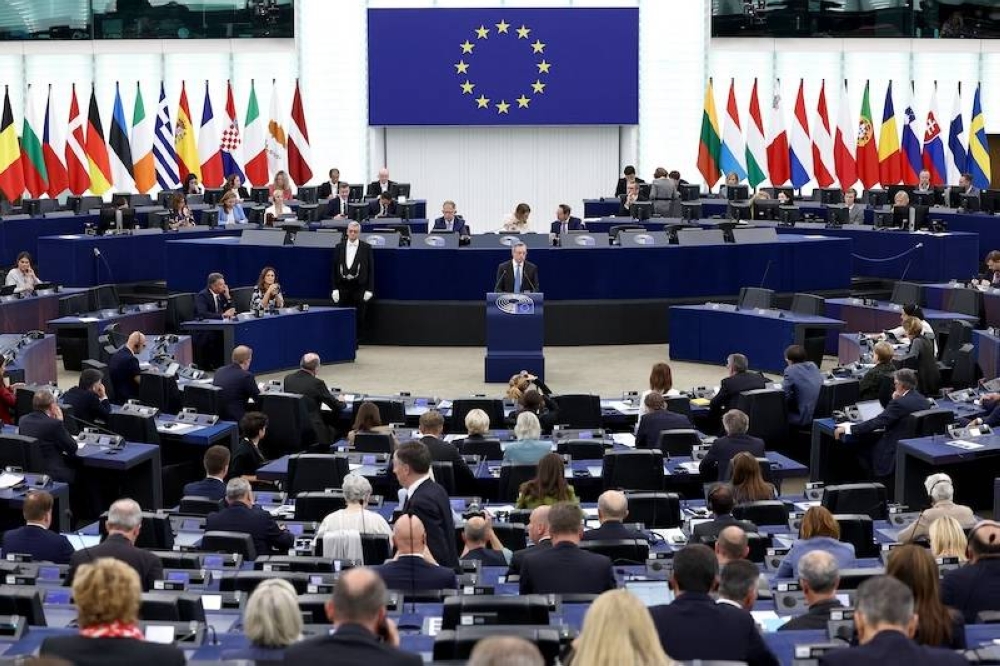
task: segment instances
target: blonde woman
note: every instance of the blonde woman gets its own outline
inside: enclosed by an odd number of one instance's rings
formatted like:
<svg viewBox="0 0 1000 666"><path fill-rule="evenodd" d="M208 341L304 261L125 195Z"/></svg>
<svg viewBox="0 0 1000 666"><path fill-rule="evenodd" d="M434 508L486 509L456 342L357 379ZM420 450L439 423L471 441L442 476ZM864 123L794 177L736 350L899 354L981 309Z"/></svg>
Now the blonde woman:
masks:
<svg viewBox="0 0 1000 666"><path fill-rule="evenodd" d="M239 660L280 661L283 657L285 648L301 639L303 622L296 591L285 579L268 579L258 585L248 599L244 613L243 631L252 645L249 649L226 651L223 655L223 660Z"/></svg>
<svg viewBox="0 0 1000 666"><path fill-rule="evenodd" d="M519 203L512 214L504 219L502 226L499 231L501 233L523 233L528 231L528 219L531 212L530 206L526 203Z"/></svg>
<svg viewBox="0 0 1000 666"><path fill-rule="evenodd" d="M572 666L604 666L608 664L626 664L637 666L664 666L676 663L665 654L648 610L636 596L625 590L619 589L602 593L586 613L580 635L573 643L573 650L568 662Z"/></svg>
<svg viewBox="0 0 1000 666"><path fill-rule="evenodd" d="M963 564L967 561L967 537L960 523L954 517L945 515L935 519L929 526L929 534L931 546L931 552L935 558L952 557L957 557L959 562Z"/></svg>

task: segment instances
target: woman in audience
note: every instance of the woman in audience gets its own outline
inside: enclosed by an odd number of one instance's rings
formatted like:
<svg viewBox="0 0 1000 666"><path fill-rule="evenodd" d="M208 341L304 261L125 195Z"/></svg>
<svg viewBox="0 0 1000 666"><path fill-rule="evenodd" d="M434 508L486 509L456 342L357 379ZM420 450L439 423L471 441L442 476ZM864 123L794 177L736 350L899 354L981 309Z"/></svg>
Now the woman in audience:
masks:
<svg viewBox="0 0 1000 666"><path fill-rule="evenodd" d="M939 579L939 571L934 558L928 550L916 545L902 545L890 551L885 574L895 577L911 589L914 599L914 612L918 619L917 629L913 637L920 644L957 650L966 648L964 616L959 613L946 607L940 600Z"/></svg>
<svg viewBox="0 0 1000 666"><path fill-rule="evenodd" d="M775 485L764 481L756 456L744 450L732 458L732 485L736 504L774 499L776 495Z"/></svg>
<svg viewBox="0 0 1000 666"><path fill-rule="evenodd" d="M471 410L467 413L464 421L467 433L466 437L455 444L460 451L466 442L480 442L489 439L490 421L488 414L484 410L476 408Z"/></svg>
<svg viewBox="0 0 1000 666"><path fill-rule="evenodd" d="M301 639L303 622L296 591L290 583L283 579L268 579L260 583L254 590L247 601L244 613L243 630L252 645L249 649L223 651L222 660L254 660L259 663L269 661L280 662L283 658L285 648Z"/></svg>
<svg viewBox="0 0 1000 666"><path fill-rule="evenodd" d="M967 552L968 542L966 534L958 520L951 516L945 515L934 519L929 525L930 548L932 555L936 558L944 558L953 557L957 558L959 563L964 564L967 560Z"/></svg>
<svg viewBox="0 0 1000 666"><path fill-rule="evenodd" d="M893 363L894 352L892 347L887 342L881 341L874 346L873 352L875 365L867 371L860 381L859 390L859 400L874 400L879 398L879 393L883 378L887 377L891 378L892 374L896 369Z"/></svg>
<svg viewBox="0 0 1000 666"><path fill-rule="evenodd" d="M934 473L925 479L924 486L931 503L930 507L922 511L917 519L897 535L897 540L901 543L907 543L920 540L925 542L928 536L930 524L940 517L947 516L954 518L962 529L970 529L977 523L973 510L968 506L957 504L953 501L954 493L954 486L950 476L943 473Z"/></svg>
<svg viewBox="0 0 1000 666"><path fill-rule="evenodd" d="M265 209L264 214L265 226L274 226L275 221L292 215L293 211L284 205L286 191L280 188L275 188L270 196L272 204Z"/></svg>
<svg viewBox="0 0 1000 666"><path fill-rule="evenodd" d="M560 502L568 501L578 503L574 488L567 484L565 478L564 465L562 457L554 453L548 453L539 460L537 474L535 478L524 483L520 487L516 505L517 509L533 509L541 505L550 505Z"/></svg>
<svg viewBox="0 0 1000 666"><path fill-rule="evenodd" d="M806 553L815 550L823 550L834 556L840 569L851 568L855 563L855 551L853 545L839 541L840 535L839 525L829 510L821 506L815 506L808 509L802 520L799 533L799 537L781 563L776 573L776 578L798 578L798 560Z"/></svg>
<svg viewBox="0 0 1000 666"><path fill-rule="evenodd" d="M528 220L531 210L529 205L525 203L519 203L516 207L513 214L505 219L499 232L502 233L523 233L528 231Z"/></svg>
<svg viewBox="0 0 1000 666"><path fill-rule="evenodd" d="M201 184L197 175L193 173L189 173L185 180L182 192L185 194L204 194L204 188Z"/></svg>
<svg viewBox="0 0 1000 666"><path fill-rule="evenodd" d="M535 415L539 422L543 434L550 434L557 423L559 418L558 407L554 400L534 389L528 389L521 398L518 414L527 412Z"/></svg>
<svg viewBox="0 0 1000 666"><path fill-rule="evenodd" d="M294 199L294 195L292 189L287 173L282 169L275 174L273 182L269 186L269 191L272 196L274 192L280 189L289 200Z"/></svg>
<svg viewBox="0 0 1000 666"><path fill-rule="evenodd" d="M244 224L248 221L243 208L239 202L235 190L227 190L222 196L218 206L218 224Z"/></svg>
<svg viewBox="0 0 1000 666"><path fill-rule="evenodd" d="M929 323L924 319L924 313L922 309L919 305L913 303L909 303L902 306L900 317L900 326L887 330L886 333L891 335L900 340L906 338L905 323L908 318L914 317L921 320L921 326L924 334L933 334L933 329Z"/></svg>
<svg viewBox="0 0 1000 666"><path fill-rule="evenodd" d="M648 394L654 391L661 393L665 398L672 397L676 397L680 395L680 391L673 388L672 381L672 372L670 366L665 362L657 362L652 367L649 378L649 389L642 392L640 396L639 403L643 415L648 411L645 407L645 399Z"/></svg>
<svg viewBox="0 0 1000 666"><path fill-rule="evenodd" d="M6 286L15 286L15 293L24 293L31 294L35 289L38 284L42 282L38 277L34 271L32 258L29 252L23 251L17 255L15 267L8 271L5 282Z"/></svg>
<svg viewBox="0 0 1000 666"><path fill-rule="evenodd" d="M261 412L247 412L242 418L239 425L243 436L234 451L230 462L228 474L230 478L242 477L253 483L262 483L256 479L256 471L267 462L259 447L259 443L265 436L269 418Z"/></svg>
<svg viewBox="0 0 1000 666"><path fill-rule="evenodd" d="M280 285L276 279L276 272L274 268L270 266L265 266L259 274L258 281L253 290L250 301L250 310L253 311L284 307L284 301Z"/></svg>
<svg viewBox="0 0 1000 666"><path fill-rule="evenodd" d="M241 202L249 198L249 191L242 185L242 181L239 175L234 173L227 177L223 187L224 192L233 191L236 193L237 201Z"/></svg>
<svg viewBox="0 0 1000 666"><path fill-rule="evenodd" d="M382 424L379 408L374 402L366 401L360 405L356 411L355 418L351 431L348 432L347 438L349 443L353 446L356 434L361 433L386 434L391 434L392 430L391 426Z"/></svg>
<svg viewBox="0 0 1000 666"><path fill-rule="evenodd" d="M932 397L937 394L940 384L940 374L937 363L935 345L933 339L924 333L922 327L925 322L912 316L904 322L904 328L910 340L910 347L906 356L902 361L902 365L917 371L919 392L926 397Z"/></svg>
<svg viewBox="0 0 1000 666"><path fill-rule="evenodd" d="M541 440L541 426L536 415L528 411L523 411L518 415L514 430L516 441L509 442L504 450L503 461L511 463L524 464L537 464L542 457L551 452L551 442Z"/></svg>
<svg viewBox="0 0 1000 666"><path fill-rule="evenodd" d="M515 403L521 403L523 396L529 389L535 389L544 396L550 396L552 392L543 381L536 376L529 373L526 370L511 377L505 398Z"/></svg>
<svg viewBox="0 0 1000 666"><path fill-rule="evenodd" d="M597 598L586 612L580 634L573 642L572 651L566 663L572 666L604 666L608 664L625 664L641 666L664 666L675 663L664 652L656 629L645 605L632 593L623 589L606 591Z"/></svg>
<svg viewBox="0 0 1000 666"><path fill-rule="evenodd" d="M317 544L322 544L324 533L340 530L354 530L364 534L375 534L392 535L392 529L381 515L366 508L372 492L372 487L369 481L363 476L351 472L343 478L342 489L346 504L346 508L335 511L324 518L316 532L315 539Z"/></svg>
<svg viewBox="0 0 1000 666"><path fill-rule="evenodd" d="M72 593L77 612L78 635L49 636L41 644L40 655L63 658L78 666L131 666L144 663L149 666L184 666L185 655L177 646L146 642L138 621L142 590L140 579L136 570L124 562L113 558L100 558L93 562L81 565L75 574L72 585Z"/></svg>
<svg viewBox="0 0 1000 666"><path fill-rule="evenodd" d="M190 227L195 226L195 220L187 204L186 198L183 193L178 192L173 194L170 199L169 210L167 221L169 229L174 230L185 227Z"/></svg>

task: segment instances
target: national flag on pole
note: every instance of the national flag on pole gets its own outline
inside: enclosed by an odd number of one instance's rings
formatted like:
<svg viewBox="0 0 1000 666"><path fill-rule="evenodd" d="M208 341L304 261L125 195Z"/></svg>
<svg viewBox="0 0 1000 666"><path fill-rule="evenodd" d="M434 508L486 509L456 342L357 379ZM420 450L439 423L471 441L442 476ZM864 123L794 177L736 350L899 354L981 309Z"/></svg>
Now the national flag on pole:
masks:
<svg viewBox="0 0 1000 666"><path fill-rule="evenodd" d="M69 187L67 169L60 155L65 151L65 139L61 133L62 129L61 123L52 121L51 83L49 87L43 126L43 152L46 169L48 176L48 185L47 192L51 198L55 198Z"/></svg>
<svg viewBox="0 0 1000 666"><path fill-rule="evenodd" d="M139 193L146 193L156 184L155 161L153 153L153 116L145 112L144 102L142 96L140 84L137 82L135 103L133 108L131 138L131 147L133 155L133 170L136 188Z"/></svg>
<svg viewBox="0 0 1000 666"><path fill-rule="evenodd" d="M287 171L287 136L279 103L276 83L272 83L272 93L266 140L269 176L273 178L278 171Z"/></svg>
<svg viewBox="0 0 1000 666"><path fill-rule="evenodd" d="M201 169L196 139L184 83L183 81L179 104L175 132L175 144L178 167L179 180L183 182L189 174L193 173L201 180Z"/></svg>
<svg viewBox="0 0 1000 666"><path fill-rule="evenodd" d="M42 145L41 132L43 121L38 109L35 88L29 84L22 127L21 146L21 159L25 188L33 198L37 198L47 191L48 185L48 178Z"/></svg>
<svg viewBox="0 0 1000 666"><path fill-rule="evenodd" d="M959 83L955 94L952 113L950 118L949 129L948 147L951 154L951 159L947 161L947 183L957 183L961 174L965 172L968 160L967 145L965 134L961 102L961 84Z"/></svg>
<svg viewBox="0 0 1000 666"><path fill-rule="evenodd" d="M910 99L904 110L904 121L902 131L901 154L902 179L904 184L913 185L919 183L919 174L922 169L922 154L919 129L919 125L914 108L914 93L911 81Z"/></svg>
<svg viewBox="0 0 1000 666"><path fill-rule="evenodd" d="M755 79L751 95L747 133L746 151L747 179L752 189L756 189L760 183L766 179L767 157L763 123L759 103L757 85L757 80Z"/></svg>
<svg viewBox="0 0 1000 666"><path fill-rule="evenodd" d="M776 83L772 104L771 125L768 145L766 150L769 175L772 186L780 186L785 184L790 177L789 149L788 140L780 107L781 102L780 91L780 79Z"/></svg>
<svg viewBox="0 0 1000 666"><path fill-rule="evenodd" d="M244 133L243 152L246 157L245 170L246 180L256 186L262 186L268 183L268 163L263 120L260 114L257 98L255 92L254 83L251 79L251 88L244 127Z"/></svg>
<svg viewBox="0 0 1000 666"><path fill-rule="evenodd" d="M90 187L90 177L88 167L88 159L85 151L86 141L84 120L78 102L75 90L75 83L72 87L67 136L64 157L66 165L69 189L74 195L80 196Z"/></svg>
<svg viewBox="0 0 1000 666"><path fill-rule="evenodd" d="M129 136L129 126L125 118L118 81L116 83L115 98L112 121L109 134L109 142L111 150L109 155L114 186L118 191L131 192L135 187L134 167Z"/></svg>
<svg viewBox="0 0 1000 666"><path fill-rule="evenodd" d="M813 162L815 178L819 186L824 188L829 187L834 183L833 141L825 92L825 81L823 79L817 105L817 112L816 121L813 128L812 143Z"/></svg>
<svg viewBox="0 0 1000 666"><path fill-rule="evenodd" d="M86 135L86 151L88 162L88 169L90 176L90 191L96 195L102 195L110 189L113 181L108 150L99 113L95 90L92 86L92 91L90 99Z"/></svg>
<svg viewBox="0 0 1000 666"><path fill-rule="evenodd" d="M214 115L210 94L209 83L206 79L202 118L198 142L198 149L202 175L201 179L204 186L209 187L222 187L224 179L221 151L221 140L217 121Z"/></svg>
<svg viewBox="0 0 1000 666"><path fill-rule="evenodd" d="M311 160L311 151L299 83L297 79L292 107L290 132L288 138L288 153L289 175L293 183L300 186L306 184L312 177L313 173L309 164Z"/></svg>
<svg viewBox="0 0 1000 666"><path fill-rule="evenodd" d="M812 148L804 98L804 82L801 78L794 110L794 117L790 134L790 148L791 180L795 188L801 188L811 180L813 176Z"/></svg>
<svg viewBox="0 0 1000 666"><path fill-rule="evenodd" d="M967 163L967 170L972 176L972 184L979 189L985 189L989 187L991 180L991 168L988 141L985 129L985 121L981 104L981 86L977 85L973 104L970 128L970 140Z"/></svg>
<svg viewBox="0 0 1000 666"><path fill-rule="evenodd" d="M702 123L697 162L698 169L702 175L710 189L716 184L721 176L720 165L721 142L716 114L712 79L710 78L705 92Z"/></svg>
<svg viewBox="0 0 1000 666"><path fill-rule="evenodd" d="M723 121L720 160L721 171L725 174L735 173L739 182L745 180L747 176L745 164L745 147L743 139L735 93L735 81L731 79L726 111Z"/></svg>
<svg viewBox="0 0 1000 666"><path fill-rule="evenodd" d="M175 139L165 92L164 85L161 81L161 87L155 124L152 150L154 157L156 180L160 187L167 190L176 189L179 185L178 160L175 148Z"/></svg>
<svg viewBox="0 0 1000 666"><path fill-rule="evenodd" d="M221 136L221 151L224 175L227 179L230 175L237 175L241 182L246 182L247 179L243 170L243 153L240 129L234 101L231 82L227 82L226 122L226 126Z"/></svg>
<svg viewBox="0 0 1000 666"><path fill-rule="evenodd" d="M13 202L22 196L25 187L21 156L16 129L10 104L9 90L6 85L3 110L0 120L0 189L9 202Z"/></svg>
<svg viewBox="0 0 1000 666"><path fill-rule="evenodd" d="M879 157L872 118L869 97L869 82L866 81L858 127L856 157L857 173L865 189L870 189L879 182Z"/></svg>
<svg viewBox="0 0 1000 666"><path fill-rule="evenodd" d="M930 172L931 184L940 185L944 184L947 176L947 168L944 150L944 144L939 119L937 101L937 88L935 83L928 110L923 141L923 167Z"/></svg>
<svg viewBox="0 0 1000 666"><path fill-rule="evenodd" d="M879 171L880 181L883 187L899 183L902 178L900 159L900 151L899 136L896 121L892 93L892 82L890 81L887 88L884 105L884 110L878 144L879 164Z"/></svg>
<svg viewBox="0 0 1000 666"><path fill-rule="evenodd" d="M837 177L842 189L846 190L853 187L857 180L857 167L855 159L855 152L857 145L854 123L851 119L851 115L847 87L847 81L845 80L840 99L836 132L834 140L834 163Z"/></svg>

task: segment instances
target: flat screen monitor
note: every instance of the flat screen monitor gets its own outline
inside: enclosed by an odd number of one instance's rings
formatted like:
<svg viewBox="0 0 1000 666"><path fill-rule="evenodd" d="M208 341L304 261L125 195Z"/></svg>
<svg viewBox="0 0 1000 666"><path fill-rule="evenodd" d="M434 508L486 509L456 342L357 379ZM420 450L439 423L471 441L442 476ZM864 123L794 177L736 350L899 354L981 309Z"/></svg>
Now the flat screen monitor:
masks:
<svg viewBox="0 0 1000 666"><path fill-rule="evenodd" d="M980 210L980 197L974 195L962 194L960 197L960 207L967 212L976 212Z"/></svg>
<svg viewBox="0 0 1000 666"><path fill-rule="evenodd" d="M909 206L893 206L892 211L892 226L902 229L908 229L910 225L911 209Z"/></svg>
<svg viewBox="0 0 1000 666"><path fill-rule="evenodd" d="M697 220L702 218L702 205L697 201L684 201L681 205L681 216L683 220Z"/></svg>
<svg viewBox="0 0 1000 666"><path fill-rule="evenodd" d="M317 204L318 198L317 187L313 186L298 187L297 198L301 203L308 204Z"/></svg>
<svg viewBox="0 0 1000 666"><path fill-rule="evenodd" d="M251 201L260 204L265 204L269 202L269 187L253 187L251 190Z"/></svg>
<svg viewBox="0 0 1000 666"><path fill-rule="evenodd" d="M409 198L411 191L411 184L407 183L397 182L396 185L397 192L396 196Z"/></svg>
<svg viewBox="0 0 1000 666"><path fill-rule="evenodd" d="M648 201L636 201L631 204L629 210L632 218L639 220L647 220L650 218L652 210L652 202Z"/></svg>
<svg viewBox="0 0 1000 666"><path fill-rule="evenodd" d="M863 200L869 207L878 208L887 205L889 201L887 190L877 189L866 190L863 194Z"/></svg>
<svg viewBox="0 0 1000 666"><path fill-rule="evenodd" d="M938 201L938 193L933 191L927 192L918 192L914 191L910 195L911 204L929 207L935 205Z"/></svg>
<svg viewBox="0 0 1000 666"><path fill-rule="evenodd" d="M354 202L358 201L362 201L364 197L364 185L350 185L349 194L349 201Z"/></svg>
<svg viewBox="0 0 1000 666"><path fill-rule="evenodd" d="M700 186L696 184L682 184L678 186L681 201L697 201L701 197Z"/></svg>
<svg viewBox="0 0 1000 666"><path fill-rule="evenodd" d="M827 224L831 226L841 226L848 223L849 217L849 210L846 205L839 204L841 205L831 205L826 208L826 216Z"/></svg>
<svg viewBox="0 0 1000 666"><path fill-rule="evenodd" d="M818 188L820 204L829 205L839 204L843 202L843 191L839 188Z"/></svg>
<svg viewBox="0 0 1000 666"><path fill-rule="evenodd" d="M773 199L757 199L753 202L754 214L754 218L760 220L776 220L778 216L778 202Z"/></svg>
<svg viewBox="0 0 1000 666"><path fill-rule="evenodd" d="M746 201L749 197L749 189L747 185L726 186L726 198L730 201Z"/></svg>
<svg viewBox="0 0 1000 666"><path fill-rule="evenodd" d="M777 200L779 198L779 194L783 192L790 203L794 198L794 189L789 186L781 186L777 187L765 188L770 193L771 197Z"/></svg>

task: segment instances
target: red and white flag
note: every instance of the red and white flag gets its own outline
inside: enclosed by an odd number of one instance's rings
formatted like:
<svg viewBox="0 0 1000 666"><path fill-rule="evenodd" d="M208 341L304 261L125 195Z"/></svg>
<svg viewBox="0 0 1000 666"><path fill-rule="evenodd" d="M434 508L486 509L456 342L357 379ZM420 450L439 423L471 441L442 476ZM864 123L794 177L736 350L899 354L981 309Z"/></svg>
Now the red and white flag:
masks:
<svg viewBox="0 0 1000 666"><path fill-rule="evenodd" d="M847 84L846 79L841 93L833 152L836 175L842 189L846 190L853 187L858 178L855 157L855 151L857 143L855 122L851 115L847 90Z"/></svg>
<svg viewBox="0 0 1000 666"><path fill-rule="evenodd" d="M288 138L288 162L289 176L295 184L300 186L305 184L311 179L313 174L309 164L311 160L311 152L306 121L303 106L299 83L297 79L291 114L291 123Z"/></svg>
<svg viewBox="0 0 1000 666"><path fill-rule="evenodd" d="M64 154L68 178L68 187L73 194L78 196L83 194L90 186L90 179L88 167L88 160L84 147L86 143L84 130L85 122L79 106L75 90L75 85L73 83L68 121L68 129Z"/></svg>
<svg viewBox="0 0 1000 666"><path fill-rule="evenodd" d="M818 101L816 121L813 128L812 139L813 167L815 178L820 187L829 187L834 183L833 168L833 141L831 133L825 91L825 79L821 85Z"/></svg>

